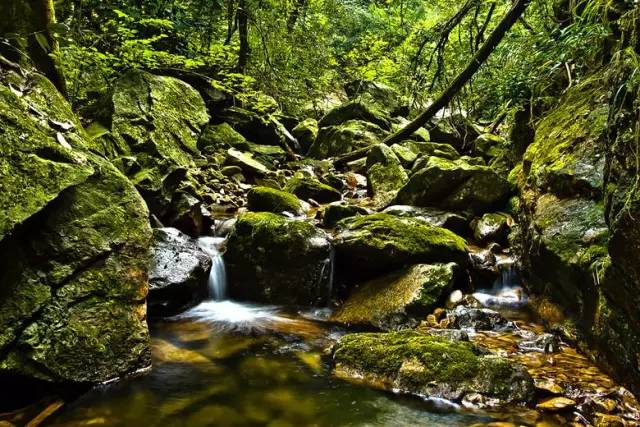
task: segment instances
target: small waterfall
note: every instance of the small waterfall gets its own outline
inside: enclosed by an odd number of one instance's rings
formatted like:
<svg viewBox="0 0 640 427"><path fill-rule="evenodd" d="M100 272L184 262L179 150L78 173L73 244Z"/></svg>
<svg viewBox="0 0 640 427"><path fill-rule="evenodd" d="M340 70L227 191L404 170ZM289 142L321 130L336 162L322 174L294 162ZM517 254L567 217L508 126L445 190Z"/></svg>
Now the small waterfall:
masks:
<svg viewBox="0 0 640 427"><path fill-rule="evenodd" d="M500 307L511 308L517 308L527 304L527 299L523 289L522 289L518 272L515 261L512 257L504 256L499 258L496 264L499 273L499 277L495 281L491 289L486 290L474 293L473 296L484 306L496 308Z"/></svg>
<svg viewBox="0 0 640 427"><path fill-rule="evenodd" d="M209 298L215 301L223 301L226 297L227 282L226 273L224 262L219 250L219 246L224 242L224 238L214 237L202 237L198 239L198 244L201 249L210 256L212 263L211 271L208 280Z"/></svg>

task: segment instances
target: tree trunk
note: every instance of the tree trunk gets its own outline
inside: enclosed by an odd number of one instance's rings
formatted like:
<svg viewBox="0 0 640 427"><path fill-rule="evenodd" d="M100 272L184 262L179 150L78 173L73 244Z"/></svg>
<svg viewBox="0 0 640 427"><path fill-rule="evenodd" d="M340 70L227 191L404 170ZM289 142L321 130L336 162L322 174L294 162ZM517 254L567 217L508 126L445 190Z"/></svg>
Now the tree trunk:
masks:
<svg viewBox="0 0 640 427"><path fill-rule="evenodd" d="M227 35L223 45L229 45L234 34L237 28L237 22L235 6L235 0L227 0Z"/></svg>
<svg viewBox="0 0 640 427"><path fill-rule="evenodd" d="M26 51L34 65L38 70L48 77L63 95L67 95L66 84L59 60L58 42L50 30L51 25L56 22L53 0L1 0L0 5L0 35L8 36L12 43L19 49Z"/></svg>
<svg viewBox="0 0 640 427"><path fill-rule="evenodd" d="M237 12L238 28L240 45L238 61L238 72L245 73L248 61L249 52L248 33L248 13L246 9L246 4L245 0L238 0L238 8Z"/></svg>
<svg viewBox="0 0 640 427"><path fill-rule="evenodd" d="M443 93L423 112L405 127L387 138L382 142L388 145L396 143L408 138L421 127L429 121L441 110L448 105L452 99L471 79L499 44L507 33L518 20L525 11L531 0L516 0L513 6L498 25L489 36L486 41L476 53L466 67Z"/></svg>

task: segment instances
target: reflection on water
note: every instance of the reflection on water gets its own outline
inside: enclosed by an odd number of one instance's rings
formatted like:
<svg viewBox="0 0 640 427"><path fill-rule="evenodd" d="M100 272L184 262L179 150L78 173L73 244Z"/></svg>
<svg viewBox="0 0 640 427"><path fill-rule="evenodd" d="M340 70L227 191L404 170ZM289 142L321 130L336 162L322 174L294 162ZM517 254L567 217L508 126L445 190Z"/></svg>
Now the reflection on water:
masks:
<svg viewBox="0 0 640 427"><path fill-rule="evenodd" d="M441 402L424 402L418 399L392 395L332 379L322 349L335 332L314 321L281 313L276 309L225 302L206 302L176 319L152 325L154 368L148 375L96 388L72 404L51 421L56 426L101 425L134 426L460 426L489 421L487 417L460 413Z"/></svg>

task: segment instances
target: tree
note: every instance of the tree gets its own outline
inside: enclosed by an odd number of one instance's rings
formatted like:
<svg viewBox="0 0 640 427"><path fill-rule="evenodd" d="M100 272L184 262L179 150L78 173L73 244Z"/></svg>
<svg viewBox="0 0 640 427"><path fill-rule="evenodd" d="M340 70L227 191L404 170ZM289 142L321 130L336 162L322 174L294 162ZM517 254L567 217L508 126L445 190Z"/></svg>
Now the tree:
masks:
<svg viewBox="0 0 640 427"><path fill-rule="evenodd" d="M246 8L246 0L238 0L238 8L237 13L238 29L240 45L238 59L238 72L245 73L248 60L249 52L248 29L248 12Z"/></svg>
<svg viewBox="0 0 640 427"><path fill-rule="evenodd" d="M1 0L0 5L0 34L10 40L15 47L28 55L36 68L50 79L62 94L66 96L67 92L65 79L60 67L58 43L53 30L56 21L53 0ZM25 58L14 58L19 61Z"/></svg>

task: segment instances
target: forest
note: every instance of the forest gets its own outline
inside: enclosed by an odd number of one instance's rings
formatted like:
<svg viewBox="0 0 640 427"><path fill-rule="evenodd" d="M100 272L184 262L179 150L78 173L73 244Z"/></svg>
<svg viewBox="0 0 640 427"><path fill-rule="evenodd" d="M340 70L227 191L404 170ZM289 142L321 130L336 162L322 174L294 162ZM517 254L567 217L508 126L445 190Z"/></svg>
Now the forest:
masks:
<svg viewBox="0 0 640 427"><path fill-rule="evenodd" d="M640 4L631 0L0 0L0 427L145 426L367 427L372 426L599 427L640 426Z"/></svg>

